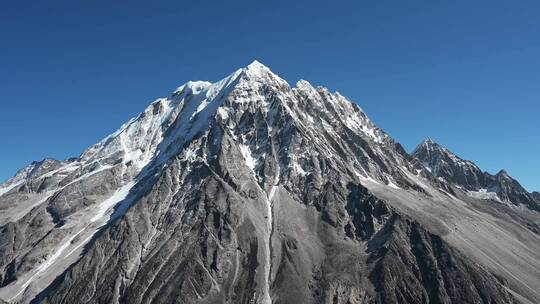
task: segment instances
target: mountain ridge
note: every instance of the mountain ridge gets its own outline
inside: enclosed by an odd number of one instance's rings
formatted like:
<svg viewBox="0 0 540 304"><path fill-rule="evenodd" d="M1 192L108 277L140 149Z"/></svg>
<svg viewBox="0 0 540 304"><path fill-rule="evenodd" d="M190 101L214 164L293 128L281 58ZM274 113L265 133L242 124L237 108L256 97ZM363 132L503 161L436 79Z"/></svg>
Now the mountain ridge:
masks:
<svg viewBox="0 0 540 304"><path fill-rule="evenodd" d="M468 195L419 166L403 148L369 119L360 107L339 94L301 80L293 87L257 61L217 82L189 82L175 90L170 97L158 99L114 133L87 149L80 157L39 176L33 176L0 196L3 220L0 253L0 298L11 300L57 303L83 302L104 303L114 302L287 303L294 301L324 303L454 302L458 301L514 303L513 293L532 299L540 299L534 291L540 265L525 265L523 261L537 258L535 224L537 214L486 203ZM506 218L496 214L501 210L507 211ZM516 252L504 250L510 244ZM470 233L472 223L478 232Z"/></svg>
<svg viewBox="0 0 540 304"><path fill-rule="evenodd" d="M525 205L532 210L540 211L540 201L531 193L526 190L513 178L503 168L494 175L482 170L472 161L464 160L448 149L430 139L426 139L416 147L412 154L413 159L422 165L438 178L442 178L458 187L470 192L477 192L470 194L482 198L491 199L500 202L509 202L515 205Z"/></svg>

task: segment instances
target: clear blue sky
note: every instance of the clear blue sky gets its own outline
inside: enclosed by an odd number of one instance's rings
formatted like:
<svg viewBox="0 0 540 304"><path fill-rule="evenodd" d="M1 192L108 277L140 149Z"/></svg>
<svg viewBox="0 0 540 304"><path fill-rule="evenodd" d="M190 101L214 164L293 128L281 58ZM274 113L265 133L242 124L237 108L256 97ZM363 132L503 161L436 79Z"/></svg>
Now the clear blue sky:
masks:
<svg viewBox="0 0 540 304"><path fill-rule="evenodd" d="M3 1L0 11L0 180L5 180L27 163L47 157L63 158L79 155L85 148L116 129L157 97L166 96L179 85L189 80L217 80L256 58L292 84L302 78L338 91L359 103L374 121L410 150L424 138L431 137L463 157L474 161L483 169L493 173L504 168L530 190L540 190L540 2L533 1L114 1L51 0L47 1Z"/></svg>

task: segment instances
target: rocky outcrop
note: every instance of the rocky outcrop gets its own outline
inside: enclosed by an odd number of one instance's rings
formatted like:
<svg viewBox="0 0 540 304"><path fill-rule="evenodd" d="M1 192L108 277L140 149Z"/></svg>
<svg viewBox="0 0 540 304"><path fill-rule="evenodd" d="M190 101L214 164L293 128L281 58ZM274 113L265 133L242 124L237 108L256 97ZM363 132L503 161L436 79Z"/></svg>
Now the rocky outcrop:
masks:
<svg viewBox="0 0 540 304"><path fill-rule="evenodd" d="M473 162L462 159L447 149L436 143L430 139L427 139L418 146L412 154L413 160L418 167L425 168L437 178L441 178L450 183L462 189L479 193L472 194L484 198L507 202L518 206L523 205L532 210L540 211L540 199L536 196L526 190L504 170L500 171L495 175L484 172L476 165Z"/></svg>

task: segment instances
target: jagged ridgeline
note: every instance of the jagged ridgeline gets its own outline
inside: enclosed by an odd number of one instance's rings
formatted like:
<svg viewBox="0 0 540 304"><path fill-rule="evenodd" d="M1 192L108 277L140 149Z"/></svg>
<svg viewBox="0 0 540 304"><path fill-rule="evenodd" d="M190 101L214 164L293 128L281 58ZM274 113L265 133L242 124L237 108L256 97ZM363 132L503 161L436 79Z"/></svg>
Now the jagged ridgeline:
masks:
<svg viewBox="0 0 540 304"><path fill-rule="evenodd" d="M293 87L257 61L218 82L187 82L169 97L156 100L146 110L76 158L60 161L49 159L29 165L0 187L0 298L6 302L40 303L385 303L540 303L540 250L538 194L525 192L512 178L482 175L475 165L448 154L434 154L435 142L423 143L412 156L367 117L363 110L343 96L301 80ZM456 161L446 167L449 158Z"/></svg>

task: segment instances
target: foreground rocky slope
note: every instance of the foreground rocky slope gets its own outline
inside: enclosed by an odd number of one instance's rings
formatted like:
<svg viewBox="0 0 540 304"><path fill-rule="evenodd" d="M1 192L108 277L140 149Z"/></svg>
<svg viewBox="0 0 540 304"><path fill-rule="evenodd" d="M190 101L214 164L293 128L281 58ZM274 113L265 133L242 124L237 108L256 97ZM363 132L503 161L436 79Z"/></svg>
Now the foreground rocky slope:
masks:
<svg viewBox="0 0 540 304"><path fill-rule="evenodd" d="M171 97L158 100L112 135L85 151L81 157L64 161L47 160L22 170L2 187L4 194L0 196L3 225L0 235L0 258L2 269L0 296L7 301L62 303L495 303L534 302L539 300L540 255L537 212L516 209L475 198L451 181L439 179L368 119L362 110L339 94L300 81L294 88L257 61L217 83L190 82L177 89Z"/></svg>

